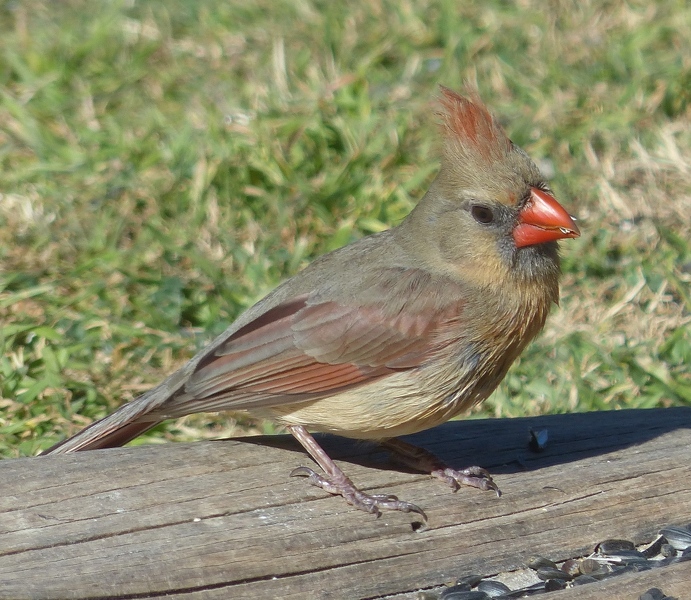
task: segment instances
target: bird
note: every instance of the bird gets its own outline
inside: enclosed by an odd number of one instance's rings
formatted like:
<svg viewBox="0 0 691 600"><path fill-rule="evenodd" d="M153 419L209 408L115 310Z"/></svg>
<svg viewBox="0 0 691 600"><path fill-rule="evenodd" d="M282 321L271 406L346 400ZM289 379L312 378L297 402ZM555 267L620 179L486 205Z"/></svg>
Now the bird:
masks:
<svg viewBox="0 0 691 600"><path fill-rule="evenodd" d="M379 516L384 509L418 514L426 524L427 516L419 506L390 495L362 492L316 441L311 432L323 432L380 443L412 467L425 470L457 490L462 484L500 493L491 475L482 467L451 468L429 452L397 438L445 423L487 398L503 379L512 363L542 329L553 304L558 303L560 270L558 240L579 237L577 222L558 201L533 160L511 140L471 86L462 95L441 85L435 109L440 133L441 166L426 193L401 223L321 256L240 315L232 325L182 367L154 388L42 453L46 456L122 445L164 420L201 412L243 411L285 426L322 470L300 466L290 474L306 476L310 483L344 499L354 507Z"/></svg>

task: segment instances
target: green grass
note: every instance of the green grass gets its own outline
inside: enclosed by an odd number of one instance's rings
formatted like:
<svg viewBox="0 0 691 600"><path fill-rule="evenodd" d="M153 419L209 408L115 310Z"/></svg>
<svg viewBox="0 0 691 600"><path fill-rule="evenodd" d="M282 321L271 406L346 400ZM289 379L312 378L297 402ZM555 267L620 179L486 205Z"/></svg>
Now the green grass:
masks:
<svg viewBox="0 0 691 600"><path fill-rule="evenodd" d="M514 139L545 168L561 201L580 219L583 237L563 244L564 268L561 307L554 312L544 333L524 354L500 388L476 413L509 416L568 411L691 404L691 7L685 1L581 2L490 2L354 0L348 3L262 0L258 2L26 2L3 2L0 16L0 456L31 455L137 395L177 368L248 306L317 255L400 221L424 192L438 165L433 102L439 83L459 89L464 79L475 81L483 97ZM202 414L159 428L152 439L195 439L272 426Z"/></svg>

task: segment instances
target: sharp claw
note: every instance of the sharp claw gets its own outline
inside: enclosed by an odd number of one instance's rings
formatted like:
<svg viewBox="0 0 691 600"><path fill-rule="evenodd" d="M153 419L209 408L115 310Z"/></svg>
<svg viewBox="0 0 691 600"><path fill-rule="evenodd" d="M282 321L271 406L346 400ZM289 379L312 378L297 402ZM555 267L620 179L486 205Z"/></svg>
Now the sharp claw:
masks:
<svg viewBox="0 0 691 600"><path fill-rule="evenodd" d="M413 512L421 516L424 521L423 527L417 528L418 532L426 528L427 516L420 508L413 504L399 500L395 495L373 495L361 492L324 451L303 426L289 426L289 430L308 452L325 473L322 475L309 468L302 466L295 469L289 474L293 476L306 476L310 484L317 486L329 493L336 495L340 495L351 505L370 514L375 514L378 519L381 515L381 509L394 510L408 513ZM412 528L416 528L414 523Z"/></svg>
<svg viewBox="0 0 691 600"><path fill-rule="evenodd" d="M435 477L445 482L455 493L463 485L474 487L484 490L493 490L501 497L501 492L493 481L490 473L484 468L477 466L473 466L460 470L450 468L430 452L399 439L394 438L381 442L393 455L407 465L421 471L430 473Z"/></svg>
<svg viewBox="0 0 691 600"><path fill-rule="evenodd" d="M307 467L302 466L295 468L289 476L304 476L308 478L309 483L321 488L330 493L342 495L348 502L357 508L374 515L378 520L382 515L381 509L388 509L408 513L417 513L423 521L418 527L413 526L416 531L420 532L427 529L428 518L424 511L415 504L399 500L397 496L392 494L367 494L359 490L346 478L342 481L337 481L322 475Z"/></svg>
<svg viewBox="0 0 691 600"><path fill-rule="evenodd" d="M428 522L428 518L426 514L422 509L415 505L411 505L411 507L412 507L410 512L413 512L417 514L422 518L424 526L426 527Z"/></svg>
<svg viewBox="0 0 691 600"><path fill-rule="evenodd" d="M437 469L432 471L432 475L447 483L455 493L462 485L472 486L484 491L492 490L496 492L498 497L501 497L501 492L489 472L482 468L478 467L471 467L461 470L457 470L446 467Z"/></svg>
<svg viewBox="0 0 691 600"><path fill-rule="evenodd" d="M379 502L397 502L399 498L395 495L377 494L372 494L374 495L370 495L371 498Z"/></svg>
<svg viewBox="0 0 691 600"><path fill-rule="evenodd" d="M300 466L291 471L290 476L293 477L300 476L311 477L318 474L314 470L304 466Z"/></svg>
<svg viewBox="0 0 691 600"><path fill-rule="evenodd" d="M487 473L486 478L482 479L482 489L485 491L493 490L496 493L497 497L501 497L502 493L494 481L489 473Z"/></svg>

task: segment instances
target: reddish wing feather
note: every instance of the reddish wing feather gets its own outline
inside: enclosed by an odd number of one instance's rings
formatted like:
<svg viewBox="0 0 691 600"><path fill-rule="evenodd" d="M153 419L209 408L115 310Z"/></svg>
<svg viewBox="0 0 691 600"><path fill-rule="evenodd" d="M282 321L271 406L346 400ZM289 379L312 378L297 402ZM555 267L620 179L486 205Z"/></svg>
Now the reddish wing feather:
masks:
<svg viewBox="0 0 691 600"><path fill-rule="evenodd" d="M232 391L285 396L304 394L317 394L364 381L372 377L387 374L390 370L377 370L348 363L332 364L317 361L296 344L294 326L300 322L300 315L306 307L307 300L303 298L278 306L240 330L203 363L186 384L185 391L199 399L206 398L216 395L229 395L232 404ZM338 319L325 322L324 328L334 327L339 323Z"/></svg>
<svg viewBox="0 0 691 600"><path fill-rule="evenodd" d="M388 305L345 306L334 301L312 301L305 297L275 307L236 333L210 357L203 362L185 386L185 391L199 400L216 396L228 397L228 408L242 409L243 398L249 392L254 404L264 395L271 395L278 403L295 401L296 396L313 398L324 397L346 388L405 369L420 365L435 348L434 330L444 321L445 312L413 293L409 298L415 306L391 315ZM238 403L233 402L233 391L238 392Z"/></svg>

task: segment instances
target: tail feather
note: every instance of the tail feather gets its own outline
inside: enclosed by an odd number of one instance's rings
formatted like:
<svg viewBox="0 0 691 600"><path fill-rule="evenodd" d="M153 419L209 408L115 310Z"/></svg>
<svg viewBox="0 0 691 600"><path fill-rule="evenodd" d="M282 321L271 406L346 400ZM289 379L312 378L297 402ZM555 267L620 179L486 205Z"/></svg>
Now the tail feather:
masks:
<svg viewBox="0 0 691 600"><path fill-rule="evenodd" d="M134 400L122 406L113 413L87 427L70 438L55 445L40 454L44 455L69 453L78 451L121 446L166 419L201 411L201 407L189 402L192 398L184 392L185 384L197 368L198 364L222 346L233 333L254 319L257 314L261 314L261 302L252 310L248 311L212 343L200 351L186 364L155 387Z"/></svg>
<svg viewBox="0 0 691 600"><path fill-rule="evenodd" d="M103 419L92 424L73 437L62 441L41 453L40 455L62 454L85 450L90 450L122 446L156 425L158 422L141 422L126 424L110 431L103 432Z"/></svg>
<svg viewBox="0 0 691 600"><path fill-rule="evenodd" d="M201 353L197 357L157 386L136 399L122 406L113 413L90 425L72 437L57 444L41 453L41 455L62 454L80 451L121 446L164 420L168 417L160 412L159 408L178 393L193 370Z"/></svg>

